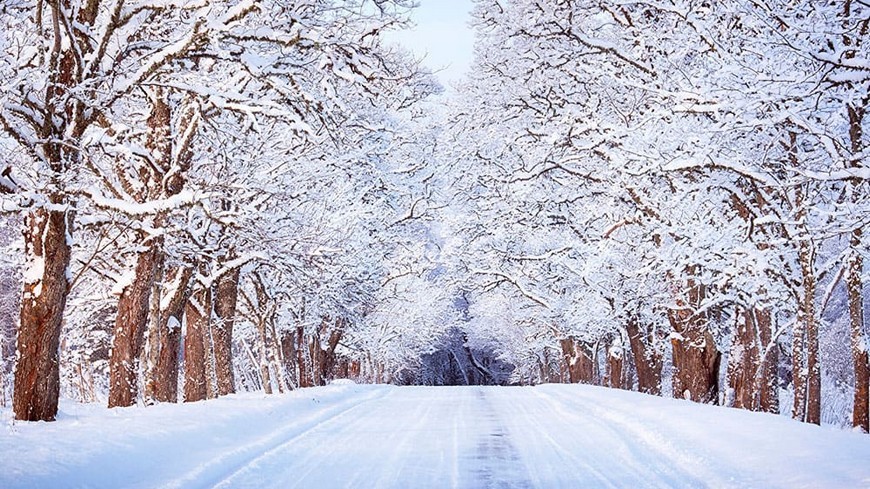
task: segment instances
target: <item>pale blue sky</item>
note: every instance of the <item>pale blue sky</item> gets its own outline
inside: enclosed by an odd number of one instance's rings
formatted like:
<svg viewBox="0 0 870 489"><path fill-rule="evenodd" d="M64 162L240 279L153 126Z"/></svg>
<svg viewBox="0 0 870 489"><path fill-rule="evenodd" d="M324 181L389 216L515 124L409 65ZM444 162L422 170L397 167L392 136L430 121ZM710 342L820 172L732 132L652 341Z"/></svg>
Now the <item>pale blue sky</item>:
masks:
<svg viewBox="0 0 870 489"><path fill-rule="evenodd" d="M436 73L447 89L450 82L460 79L466 72L472 60L474 35L468 24L470 12L472 8L472 0L419 0L420 5L414 12L412 17L417 25L413 30L391 34L390 38L409 49L419 57L425 56L425 64L434 70L444 69Z"/></svg>

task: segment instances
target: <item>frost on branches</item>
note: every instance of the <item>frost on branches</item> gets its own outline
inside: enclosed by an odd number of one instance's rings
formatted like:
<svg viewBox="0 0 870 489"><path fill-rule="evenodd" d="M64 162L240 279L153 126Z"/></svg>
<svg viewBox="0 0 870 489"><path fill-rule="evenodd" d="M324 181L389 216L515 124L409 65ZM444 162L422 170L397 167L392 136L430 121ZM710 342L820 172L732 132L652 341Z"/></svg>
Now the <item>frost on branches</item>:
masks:
<svg viewBox="0 0 870 489"><path fill-rule="evenodd" d="M868 215L864 112L868 102L867 7L855 2L829 2L819 5L671 2L530 2L478 1L474 14L478 38L476 64L451 117L455 154L447 165L463 175L453 188L465 243L465 259L484 301L498 301L480 312L482 332L503 321L488 341L536 381L547 381L556 373L571 381L598 382L655 393L669 387L674 396L778 413L781 391L793 396L783 401L797 419L820 423L825 388L836 410L839 379L846 375L853 383L853 424L867 430L867 372L863 258L868 250L862 230ZM514 344L499 338L501 332L525 339ZM827 420L838 419L845 413L828 411ZM849 367L839 359L846 354L855 359ZM852 337L846 350L838 335Z"/></svg>
<svg viewBox="0 0 870 489"><path fill-rule="evenodd" d="M13 377L15 418L50 421L57 412L58 394L120 406L208 399L242 390L277 392L325 384L336 378L400 384L521 384L580 382L792 416L808 423L849 424L868 432L867 272L870 172L866 164L870 79L867 6L862 2L764 2L477 0L472 15L477 38L474 68L454 93L443 94L429 71L382 35L408 26L411 0L215 1L211 2L65 0L3 3L0 41L1 196L4 219L24 228L23 242L4 235L1 293L9 296L10 283L23 283L15 320L0 321L0 370L4 403ZM9 352L17 337L15 369Z"/></svg>

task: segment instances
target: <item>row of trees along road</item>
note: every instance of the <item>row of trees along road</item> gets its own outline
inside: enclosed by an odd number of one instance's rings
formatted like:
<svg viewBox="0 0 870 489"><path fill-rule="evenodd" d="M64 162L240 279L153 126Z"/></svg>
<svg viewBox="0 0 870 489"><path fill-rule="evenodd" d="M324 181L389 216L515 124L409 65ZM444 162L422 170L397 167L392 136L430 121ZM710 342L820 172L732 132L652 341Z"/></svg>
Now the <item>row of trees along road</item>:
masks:
<svg viewBox="0 0 870 489"><path fill-rule="evenodd" d="M271 341L269 329L286 307L282 304L310 282L326 281L314 295L323 303L297 305L300 346L325 330L337 336L362 312L353 309L370 291L345 286L340 275L351 271L342 260L358 262L366 244L383 237L364 217L382 211L371 187L393 142L399 139L398 116L436 87L406 54L382 46L381 32L404 25L411 1L292 2L240 0L197 2L62 0L42 2L3 2L0 120L6 133L2 187L5 211L24 215L23 279L13 405L17 420L51 420L56 416L59 387L59 346L63 325L81 327L63 338L74 343L76 334L90 331L112 311L108 406L133 405L143 385L147 401L176 400L181 318L185 318L183 399L190 401L235 391L232 338L234 318L243 313L255 319L261 344ZM260 381L270 385L269 348L262 344L257 362L264 369ZM313 354L320 363L331 361L335 347L330 339L327 351ZM84 310L92 315L70 314L70 302ZM366 270L368 280L379 281L379 270ZM323 381L305 372L310 382Z"/></svg>
<svg viewBox="0 0 870 489"><path fill-rule="evenodd" d="M850 385L852 423L867 432L870 371L866 350L867 238L862 229L870 217L866 148L870 78L867 42L870 12L864 2L844 0L817 2L476 0L473 15L477 53L469 78L446 101L424 102L440 89L414 59L383 42L383 33L406 26L411 0L276 1L12 0L1 6L0 121L5 131L1 185L4 219L25 229L23 244L4 234L4 280L22 276L13 401L16 419L54 419L60 387L87 401L107 395L109 406L200 400L244 389L272 392L322 384L336 376L379 382L593 383L767 412L789 411L798 420L820 424L825 393ZM3 322L3 380L10 378L7 328Z"/></svg>
<svg viewBox="0 0 870 489"><path fill-rule="evenodd" d="M604 383L659 394L666 379L676 397L777 412L780 386L790 385L793 418L819 424L823 398L820 332L837 325L830 318L846 317L848 324L836 349L852 356L853 425L868 431L868 367L865 320L867 240L863 229L870 216L866 140L870 77L867 39L870 11L863 1L800 2L653 2L485 0L477 2L473 15L478 38L475 66L452 117L451 166L457 174L454 210L468 259L459 267L470 273L479 292L475 343L496 348L534 382L559 378L544 367L562 364L563 377L589 383L602 367ZM790 360L788 372L780 375L777 367ZM507 328L516 340L499 339Z"/></svg>

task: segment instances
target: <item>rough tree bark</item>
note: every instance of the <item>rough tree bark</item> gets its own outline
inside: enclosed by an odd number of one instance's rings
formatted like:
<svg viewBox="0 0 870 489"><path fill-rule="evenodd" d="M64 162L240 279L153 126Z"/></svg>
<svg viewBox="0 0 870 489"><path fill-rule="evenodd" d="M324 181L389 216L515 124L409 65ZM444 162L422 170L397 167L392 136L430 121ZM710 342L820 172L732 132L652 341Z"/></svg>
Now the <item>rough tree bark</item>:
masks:
<svg viewBox="0 0 870 489"><path fill-rule="evenodd" d="M794 394L793 417L804 422L820 424L821 384L819 358L818 318L816 316L815 302L816 288L815 266L816 252L814 244L807 235L798 236L798 259L801 275L801 288L796 321L793 330L793 366ZM798 210L796 214L796 222L801 223L807 218L807 207L804 201L805 190L802 186L796 189L795 206ZM796 135L792 134L790 150L794 154ZM796 164L796 156L792 156L795 160L792 164Z"/></svg>
<svg viewBox="0 0 870 489"><path fill-rule="evenodd" d="M139 255L135 269L135 279L123 289L119 300L118 309L113 335L113 343L110 360L110 383L108 407L123 407L135 404L138 390L138 360L141 354L144 335L148 320L151 290L163 263L163 251L159 240L148 244L148 248Z"/></svg>
<svg viewBox="0 0 870 489"><path fill-rule="evenodd" d="M345 379L349 378L350 364L348 358L342 358L337 362L336 378Z"/></svg>
<svg viewBox="0 0 870 489"><path fill-rule="evenodd" d="M152 405L157 402L154 398L154 391L153 376L159 353L159 348L155 343L159 341L158 333L160 329L160 311L162 296L162 290L165 278L162 266L152 286L150 295L147 325L143 347L143 354L144 366L143 370L144 386L143 399L146 405Z"/></svg>
<svg viewBox="0 0 870 489"><path fill-rule="evenodd" d="M756 340L757 333L752 312L742 307L738 307L727 370L727 380L731 394L730 404L736 408L751 410L757 410L759 406L756 402L755 389L756 385L755 378L760 366L760 346Z"/></svg>
<svg viewBox="0 0 870 489"><path fill-rule="evenodd" d="M606 367L603 385L610 388L623 389L625 385L624 356L624 350L621 345L610 345L606 350Z"/></svg>
<svg viewBox="0 0 870 489"><path fill-rule="evenodd" d="M185 313L186 333L184 339L184 402L194 402L206 399L207 395L206 355L207 351L206 344L206 330L209 326L211 307L211 292L207 286L194 292L185 306Z"/></svg>
<svg viewBox="0 0 870 489"><path fill-rule="evenodd" d="M591 348L586 347L579 342L572 338L567 338L560 340L563 358L562 360L567 369L569 383L575 383L594 384L594 367Z"/></svg>
<svg viewBox="0 0 870 489"><path fill-rule="evenodd" d="M13 411L15 419L33 421L53 421L56 417L60 385L59 380L59 352L62 321L70 286L67 275L71 253L69 237L72 233L72 211L63 188L62 176L79 157L75 144L82 135L88 124L84 117L82 104L67 99L68 89L75 83L76 63L75 53L69 42L61 42L67 35L59 20L61 8L69 8L57 1L46 4L53 19L53 28L44 34L53 36L54 44L49 57L50 68L41 108L49 123L34 123L33 129L41 144L49 176L47 200L51 208L37 207L25 218L24 229L25 256L28 268L25 274L20 308L17 355L14 380ZM92 25L96 15L93 9L80 9L77 21L84 26ZM31 112L37 104L31 100L21 101ZM6 133L21 134L6 126Z"/></svg>
<svg viewBox="0 0 870 489"><path fill-rule="evenodd" d="M297 327L296 336L297 345L296 349L297 357L296 361L298 370L298 384L300 388L312 387L310 371L310 357L307 353L308 349L306 340L305 339L304 328L300 326L301 327Z"/></svg>
<svg viewBox="0 0 870 489"><path fill-rule="evenodd" d="M320 334L314 336L310 339L312 364L316 366L315 370L314 383L321 386L326 384L330 379L336 360L336 349L343 335L345 322L342 318L334 320L334 329L328 331L329 325L332 321L328 318L324 318L321 328L321 334L325 334L329 332L326 348L323 349L320 338Z"/></svg>
<svg viewBox="0 0 870 489"><path fill-rule="evenodd" d="M706 315L697 312L704 298L705 293L704 286L696 283L694 279L688 279L686 297L677 299L677 308L669 311L669 321L676 334L671 336L673 363L673 392L675 398L684 398L703 403L718 403L718 377L721 355L716 346L715 341L706 324ZM687 271L691 276L698 270L693 266Z"/></svg>
<svg viewBox="0 0 870 489"><path fill-rule="evenodd" d="M214 296L214 310L216 318L216 323L212 329L216 370L216 374L218 395L226 395L235 392L235 388L232 359L232 335L238 296L239 278L240 270L236 268L222 274L216 282Z"/></svg>
<svg viewBox="0 0 870 489"><path fill-rule="evenodd" d="M113 333L113 347L110 362L110 378L109 407L133 405L136 401L139 372L137 361L141 355L144 333L148 326L151 293L162 274L165 257L162 237L150 238L144 233L139 237L148 247L139 255L132 282L123 289L118 306L118 313ZM121 164L117 171L125 191L140 204L153 199L178 194L184 183L184 172L189 168L191 159L189 135L179 140L177 146L181 150L177 162L173 162L172 110L168 102L168 96L162 88L155 88L150 91L150 112L146 124L148 128L145 146L149 153L149 164L137 165L138 180L134 185L126 175L127 168ZM188 106L181 123L182 128L195 130L197 118ZM162 227L166 216L158 213L149 227L157 229Z"/></svg>
<svg viewBox="0 0 870 489"><path fill-rule="evenodd" d="M332 375L335 367L337 358L336 351L340 342L343 337L346 324L346 320L341 318L336 320L335 329L331 332L327 343L326 356L324 362L324 370L328 375Z"/></svg>
<svg viewBox="0 0 870 489"><path fill-rule="evenodd" d="M776 377L776 369L778 362L778 350L773 342L770 311L758 308L748 310L741 307L738 312L727 372L727 380L732 393L731 405L736 408L768 412L778 412L778 397Z"/></svg>
<svg viewBox="0 0 870 489"><path fill-rule="evenodd" d="M362 366L361 361L357 360L352 360L349 362L348 373L348 378L356 380L360 379L362 371Z"/></svg>
<svg viewBox="0 0 870 489"><path fill-rule="evenodd" d="M290 379L289 384L291 389L299 387L298 371L296 367L297 358L296 333L289 331L283 331L281 338L281 344L283 361L283 366L287 376Z"/></svg>
<svg viewBox="0 0 870 489"><path fill-rule="evenodd" d="M630 317L626 323L626 329L637 375L639 392L654 395L661 395L662 371L663 361L661 352L655 346L654 330L649 327L640 328L637 317Z"/></svg>
<svg viewBox="0 0 870 489"><path fill-rule="evenodd" d="M279 394L291 390L283 367L282 352L280 346L280 338L276 327L275 316L276 307L270 307L270 315L267 322L267 335L268 343L267 348L269 364L275 378Z"/></svg>
<svg viewBox="0 0 870 489"><path fill-rule="evenodd" d="M868 361L868 349L864 320L863 287L863 262L860 251L864 223L859 222L853 230L850 239L850 253L846 265L846 282L849 304L851 350L855 380L853 403L853 426L870 433L870 365ZM845 104L849 121L850 157L847 165L854 168L861 168L864 148L864 120L870 101L870 95L865 95L862 100ZM857 48L865 41L870 25L865 21L859 31L853 31L848 21L851 14L852 2L847 0L843 5L843 26L848 34L844 34L842 38L843 45L851 47L844 52L846 59L854 59L858 52ZM866 195L867 183L855 178L847 181L850 198Z"/></svg>
<svg viewBox="0 0 870 489"><path fill-rule="evenodd" d="M852 235L852 250L846 266L846 285L848 293L849 307L851 348L855 378L855 384L853 400L853 426L862 429L865 433L870 431L870 362L868 362L868 354L864 329L863 285L862 277L863 261L856 246L860 245L861 229L855 229Z"/></svg>
<svg viewBox="0 0 870 489"><path fill-rule="evenodd" d="M758 407L761 411L771 413L779 413L779 395L778 378L779 350L774 337L773 317L770 310L757 308L754 312L755 316L755 321L761 348L760 366L756 375L756 384L755 391L759 393Z"/></svg>
<svg viewBox="0 0 870 489"><path fill-rule="evenodd" d="M729 386L733 393L732 406L739 408L775 413L779 412L777 373L779 358L778 349L773 337L772 317L770 311L762 307L754 307L751 311L738 306L738 315L730 353L727 374ZM755 185L750 183L744 190L744 194L751 196L747 201L736 193L731 196L732 207L745 222L749 233L758 233L771 239L771 232L764 227L756 224L754 218L763 213L767 206L766 199ZM756 249L763 252L771 247L770 243L763 240L755 242ZM757 292L757 297L767 297L765 289L761 287Z"/></svg>
<svg viewBox="0 0 870 489"><path fill-rule="evenodd" d="M189 298L189 290L188 286L193 270L189 267L174 267L167 275L170 279L165 302L165 307L161 307L156 331L152 332L152 346L155 350L154 354L153 369L149 373L146 385L146 398L153 401L175 403L178 399L178 372L179 368L178 357L181 345L181 326L185 305Z"/></svg>
<svg viewBox="0 0 870 489"><path fill-rule="evenodd" d="M321 358L322 354L321 347L320 332L318 332L309 336L307 342L308 347L307 349L309 366L311 364L311 384L314 386L319 386L323 385L323 375ZM323 319L324 323L329 319ZM322 325L320 329L325 329Z"/></svg>
<svg viewBox="0 0 870 489"><path fill-rule="evenodd" d="M807 391L806 422L814 424L820 424L821 399L821 377L819 355L819 324L815 309L816 279L814 273L815 251L811 244L802 241L800 248L803 290L804 294L797 321L805 321L807 364Z"/></svg>
<svg viewBox="0 0 870 489"><path fill-rule="evenodd" d="M259 274L255 272L249 275L254 287L256 302L245 296L246 301L251 309L255 311L255 322L257 329L258 356L257 360L262 384L266 394L273 394L272 376L270 370L270 364L274 364L270 348L269 329L269 322L275 313L276 304L270 298ZM280 389L280 381L277 385Z"/></svg>
<svg viewBox="0 0 870 489"><path fill-rule="evenodd" d="M21 304L18 337L18 359L15 370L13 405L15 419L31 421L54 421L57 412L59 392L59 344L63 313L68 295L69 285L66 272L70 261L70 248L67 238L69 226L67 211L38 209L30 213L25 222L25 252L31 266L26 274ZM58 206L66 205L60 194L50 196L51 201Z"/></svg>
<svg viewBox="0 0 870 489"><path fill-rule="evenodd" d="M204 330L204 334L203 343L205 351L205 375L206 399L214 399L218 397L217 390L216 372L215 372L213 332L214 327L214 323L210 320L207 326Z"/></svg>

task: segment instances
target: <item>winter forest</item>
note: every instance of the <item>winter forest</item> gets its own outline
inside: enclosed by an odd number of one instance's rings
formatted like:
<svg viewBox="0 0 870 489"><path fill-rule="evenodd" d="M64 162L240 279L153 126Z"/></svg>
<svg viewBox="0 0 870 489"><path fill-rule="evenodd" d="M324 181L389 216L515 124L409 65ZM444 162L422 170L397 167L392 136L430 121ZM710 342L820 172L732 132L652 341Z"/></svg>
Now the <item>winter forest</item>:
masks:
<svg viewBox="0 0 870 489"><path fill-rule="evenodd" d="M4 0L0 8L0 405L20 421L55 420L60 399L120 407L201 401L239 392L281 393L347 378L359 384L432 385L524 385L582 383L781 415L806 422L868 432L870 386L867 344L870 238L863 230L870 220L870 31L870 3L864 0L474 0L471 23L475 33L474 62L465 80L443 88L429 66L387 36L409 26L413 0Z"/></svg>

